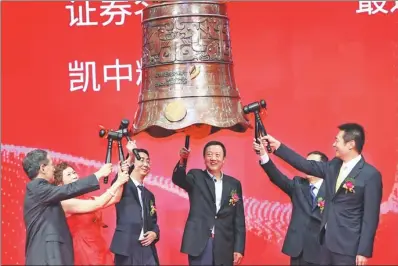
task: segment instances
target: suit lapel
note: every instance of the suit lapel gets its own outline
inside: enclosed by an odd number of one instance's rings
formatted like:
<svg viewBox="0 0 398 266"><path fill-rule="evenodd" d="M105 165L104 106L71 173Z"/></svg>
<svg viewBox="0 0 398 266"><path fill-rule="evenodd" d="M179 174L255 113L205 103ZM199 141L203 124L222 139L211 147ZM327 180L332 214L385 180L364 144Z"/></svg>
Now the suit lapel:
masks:
<svg viewBox="0 0 398 266"><path fill-rule="evenodd" d="M132 180L131 179L130 177L129 180L127 183L128 186L130 190L136 199L138 204L140 204L140 202L138 194L138 190L136 186Z"/></svg>
<svg viewBox="0 0 398 266"><path fill-rule="evenodd" d="M149 208L150 194L146 188L147 187L144 187L143 192L143 203L144 219L144 232L148 231L150 229L149 224L150 226L149 219L151 219Z"/></svg>
<svg viewBox="0 0 398 266"><path fill-rule="evenodd" d="M336 191L333 197L334 198L338 192L342 189L342 187L348 178L353 179L354 179L358 176L362 169L364 165L365 160L364 162L363 156L361 159L350 172L347 176L343 181L337 191L335 190L335 186L337 181L337 177L336 176L333 188L335 192Z"/></svg>
<svg viewBox="0 0 398 266"><path fill-rule="evenodd" d="M331 188L327 188L332 190L332 197L333 199L336 193L336 189L335 189L338 176L339 176L340 170L342 166L343 163L340 159L340 161L337 165L336 170L335 168L336 172L337 173L334 173L335 178L333 179Z"/></svg>
<svg viewBox="0 0 398 266"><path fill-rule="evenodd" d="M323 198L321 199L325 200L326 190L325 181L323 181L321 186L316 197L315 203L316 203L313 209L314 211L316 208L320 208L318 206L318 199Z"/></svg>
<svg viewBox="0 0 398 266"><path fill-rule="evenodd" d="M222 193L220 210L219 210L220 212L222 208L228 204L229 204L229 199L231 192L231 186L229 181L230 181L228 176L224 175L223 177L222 184Z"/></svg>
<svg viewBox="0 0 398 266"><path fill-rule="evenodd" d="M320 197L324 199L325 198L326 190L325 181L323 181L321 186L319 190L317 195L317 199L320 198Z"/></svg>
<svg viewBox="0 0 398 266"><path fill-rule="evenodd" d="M215 204L215 183L212 179L212 178L205 169L204 171L205 178L205 182L210 193L212 198L212 200Z"/></svg>
<svg viewBox="0 0 398 266"><path fill-rule="evenodd" d="M149 205L149 193L148 193L146 188L144 187L142 194L142 196L144 211L145 215L149 214L148 213Z"/></svg>
<svg viewBox="0 0 398 266"><path fill-rule="evenodd" d="M305 184L302 185L301 188L305 198L306 198L312 209L313 206L311 194L309 182L306 180L305 179Z"/></svg>

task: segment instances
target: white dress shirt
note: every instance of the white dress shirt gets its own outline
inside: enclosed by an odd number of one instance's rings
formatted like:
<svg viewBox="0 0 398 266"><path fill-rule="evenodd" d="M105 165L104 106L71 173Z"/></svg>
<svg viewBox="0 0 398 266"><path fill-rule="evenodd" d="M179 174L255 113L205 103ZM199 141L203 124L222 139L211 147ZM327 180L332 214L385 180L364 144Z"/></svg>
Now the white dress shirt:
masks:
<svg viewBox="0 0 398 266"><path fill-rule="evenodd" d="M217 214L221 207L222 192L223 186L222 187L223 179L223 173L221 173L221 176L219 180L208 171L207 172L212 179L215 183L215 194L216 208L216 212ZM214 231L214 227L213 225L212 231L213 235L215 233Z"/></svg>
<svg viewBox="0 0 398 266"><path fill-rule="evenodd" d="M341 174L344 180L360 160L361 160L362 156L360 155L358 155L358 156L354 158L347 162L344 162L341 167L340 170L339 175Z"/></svg>
<svg viewBox="0 0 398 266"><path fill-rule="evenodd" d="M270 159L268 153L266 152L265 154L260 157L260 161L262 165L267 163L269 160Z"/></svg>
<svg viewBox="0 0 398 266"><path fill-rule="evenodd" d="M141 211L143 222L144 220L144 206L142 198L142 192L140 188L138 188L139 185L144 186L144 184L139 183L139 182L132 178L131 178L136 187L137 187L138 195L142 210L142 213ZM140 240L144 239L144 228L142 227L140 235L138 240Z"/></svg>
<svg viewBox="0 0 398 266"><path fill-rule="evenodd" d="M338 179L339 176L342 175L343 180L348 177L348 175L359 161L360 161L362 157L363 156L359 155L358 156L354 158L347 162L343 162L343 163L340 169L339 174L336 178L337 180ZM327 227L327 223L326 221L325 228L326 229ZM336 179L336 183L337 181ZM334 187L333 189L335 189Z"/></svg>
<svg viewBox="0 0 398 266"><path fill-rule="evenodd" d="M320 179L311 185L315 186L314 187L313 191L316 197L324 180L322 179Z"/></svg>

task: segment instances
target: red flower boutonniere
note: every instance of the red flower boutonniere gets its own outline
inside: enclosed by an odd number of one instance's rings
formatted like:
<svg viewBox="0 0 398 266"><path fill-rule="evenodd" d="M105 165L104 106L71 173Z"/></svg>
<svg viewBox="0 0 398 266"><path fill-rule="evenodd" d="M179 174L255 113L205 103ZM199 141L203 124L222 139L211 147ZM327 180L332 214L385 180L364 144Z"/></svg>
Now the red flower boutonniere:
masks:
<svg viewBox="0 0 398 266"><path fill-rule="evenodd" d="M156 207L154 204L154 203L151 199L150 204L150 215L152 216L157 212Z"/></svg>
<svg viewBox="0 0 398 266"><path fill-rule="evenodd" d="M325 204L325 200L321 197L318 197L317 201L317 205L320 209L321 214L322 213L324 209Z"/></svg>
<svg viewBox="0 0 398 266"><path fill-rule="evenodd" d="M355 193L355 189L354 191L355 185L355 180L351 178L347 178L345 181L344 185L343 183L343 188L345 189L345 193L349 192L354 193Z"/></svg>
<svg viewBox="0 0 398 266"><path fill-rule="evenodd" d="M235 205L240 199L236 191L237 190L232 190L230 196L229 205L235 206Z"/></svg>

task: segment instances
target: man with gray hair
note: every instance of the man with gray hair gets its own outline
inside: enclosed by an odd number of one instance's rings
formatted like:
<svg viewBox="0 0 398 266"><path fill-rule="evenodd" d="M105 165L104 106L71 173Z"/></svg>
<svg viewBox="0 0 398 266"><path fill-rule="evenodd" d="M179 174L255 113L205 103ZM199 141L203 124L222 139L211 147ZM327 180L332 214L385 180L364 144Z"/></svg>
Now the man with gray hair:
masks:
<svg viewBox="0 0 398 266"><path fill-rule="evenodd" d="M99 179L109 175L112 169L112 164L105 164L100 170L86 178L81 179L68 185L58 186L53 185L54 177L54 168L52 160L48 153L43 150L37 149L29 152L23 160L23 168L28 177L31 181L27 184L24 203L24 218L26 230L25 265L74 265L74 258L72 241L68 226L66 222L65 214L60 203L61 201L85 194L99 189Z"/></svg>

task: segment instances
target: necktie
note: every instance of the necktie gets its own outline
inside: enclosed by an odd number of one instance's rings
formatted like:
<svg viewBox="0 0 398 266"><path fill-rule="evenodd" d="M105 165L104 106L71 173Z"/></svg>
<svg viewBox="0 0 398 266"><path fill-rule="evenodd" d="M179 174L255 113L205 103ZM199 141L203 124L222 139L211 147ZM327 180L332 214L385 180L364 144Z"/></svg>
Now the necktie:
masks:
<svg viewBox="0 0 398 266"><path fill-rule="evenodd" d="M312 203L313 207L315 206L316 202L315 188L317 188L312 184L310 184L310 192L312 200Z"/></svg>
<svg viewBox="0 0 398 266"><path fill-rule="evenodd" d="M337 192L340 186L344 180L345 178L345 172L347 168L346 166L345 166L340 169L339 176L337 178L336 183L335 192Z"/></svg>
<svg viewBox="0 0 398 266"><path fill-rule="evenodd" d="M145 198L144 187L142 185L138 185L139 190L140 188L141 193L141 197L142 203L141 201L142 206L142 210L143 226L143 230L145 234L146 230L146 209L145 205L146 207Z"/></svg>

